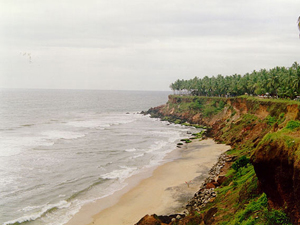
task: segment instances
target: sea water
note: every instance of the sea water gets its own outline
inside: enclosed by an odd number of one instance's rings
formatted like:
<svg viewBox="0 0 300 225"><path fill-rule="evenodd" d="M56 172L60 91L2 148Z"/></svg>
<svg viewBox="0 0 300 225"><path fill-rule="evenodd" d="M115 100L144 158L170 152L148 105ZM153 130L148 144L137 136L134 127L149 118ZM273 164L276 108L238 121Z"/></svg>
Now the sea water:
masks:
<svg viewBox="0 0 300 225"><path fill-rule="evenodd" d="M1 89L0 94L0 223L5 225L12 224L34 224L57 225L66 223L85 204L110 195L126 186L126 178L137 174L141 171L162 164L167 153L173 150L180 139L187 136L187 132L190 128L178 125L174 125L137 113L150 107L164 104L167 100L168 92L128 91L69 90L21 90Z"/></svg>

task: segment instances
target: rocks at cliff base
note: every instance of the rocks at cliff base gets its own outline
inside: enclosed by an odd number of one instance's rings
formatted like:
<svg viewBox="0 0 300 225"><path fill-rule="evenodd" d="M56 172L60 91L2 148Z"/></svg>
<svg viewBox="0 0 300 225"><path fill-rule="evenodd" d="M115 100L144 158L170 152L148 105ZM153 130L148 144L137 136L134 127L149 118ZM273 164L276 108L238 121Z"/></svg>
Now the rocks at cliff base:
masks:
<svg viewBox="0 0 300 225"><path fill-rule="evenodd" d="M205 207L208 202L212 202L217 196L217 193L215 189L217 187L227 180L227 177L223 176L219 176L220 173L222 168L224 167L226 162L230 162L234 160L234 157L230 156L229 156L225 153L224 153L220 155L220 156L217 163L213 166L209 172L209 176L208 176L200 187L200 189L188 203L187 202L186 209L189 211L199 211L202 209L201 208Z"/></svg>
<svg viewBox="0 0 300 225"><path fill-rule="evenodd" d="M217 195L217 193L214 188L210 188L212 189L200 189L188 203L186 206L186 208L190 211L200 211L201 208L205 207L206 204L214 199Z"/></svg>
<svg viewBox="0 0 300 225"><path fill-rule="evenodd" d="M216 188L226 181L227 177L219 175L226 163L234 161L236 157L229 156L225 153L220 155L217 163L212 167L207 178L205 180L201 185L199 191L195 193L193 198L189 201L185 207L186 209L183 214L176 214L164 216L159 216L155 214L151 215L152 216L147 215L142 218L136 225L183 225L188 224L191 222L195 222L195 224L199 224L204 221L205 224L211 224L214 220L214 216L217 212L217 208L212 208L202 215L198 216L194 216L194 214L189 212L197 211L199 212L208 203L213 201L217 197L217 193Z"/></svg>
<svg viewBox="0 0 300 225"><path fill-rule="evenodd" d="M158 220L156 215L154 214L152 215L148 215L144 216L137 224L134 225L161 225L161 222Z"/></svg>
<svg viewBox="0 0 300 225"><path fill-rule="evenodd" d="M155 214L152 215L147 215L145 216L137 223L134 225L155 225L172 224L177 224L178 221L186 217L185 216L184 214L179 214L165 215L159 216Z"/></svg>

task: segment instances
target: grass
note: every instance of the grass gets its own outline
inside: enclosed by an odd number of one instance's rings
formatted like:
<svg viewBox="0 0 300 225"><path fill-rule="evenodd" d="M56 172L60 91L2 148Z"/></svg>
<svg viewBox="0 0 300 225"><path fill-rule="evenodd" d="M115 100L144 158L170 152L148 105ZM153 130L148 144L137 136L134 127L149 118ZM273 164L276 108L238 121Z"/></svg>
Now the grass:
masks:
<svg viewBox="0 0 300 225"><path fill-rule="evenodd" d="M216 190L218 194L214 202L208 203L206 207L201 210L200 214L206 213L211 207L218 207L218 212L215 216L215 220L217 224L248 224L262 224L266 225L273 224L290 224L286 215L282 209L276 210L270 210L267 201L267 196L258 190L258 179L255 173L254 167L249 163L249 156L258 148L263 147L263 150L273 156L271 150L278 145L282 145L289 155L297 154L300 161L300 121L286 121L286 111L287 105L292 105L296 104L300 109L300 102L284 99L263 99L247 96L242 96L235 98L205 97L185 96L170 96L170 100L165 110L173 111L166 119L172 122L176 122L188 126L202 127L190 121L186 123L187 117L181 118L182 113L191 117L197 114L204 120L222 112L225 107L228 111L227 117L222 122L216 137L219 141L227 143L233 146L227 154L237 156L237 160L233 163L231 168L226 173L227 180L219 187ZM233 108L233 103L243 103L240 107L247 107L246 114L241 113L241 109L239 113ZM261 108L269 115L264 119L260 119L257 114ZM192 135L195 137L202 137L203 133L199 132ZM242 101L239 99L247 99L247 101ZM275 124L280 125L278 129ZM219 115L215 118L219 119Z"/></svg>

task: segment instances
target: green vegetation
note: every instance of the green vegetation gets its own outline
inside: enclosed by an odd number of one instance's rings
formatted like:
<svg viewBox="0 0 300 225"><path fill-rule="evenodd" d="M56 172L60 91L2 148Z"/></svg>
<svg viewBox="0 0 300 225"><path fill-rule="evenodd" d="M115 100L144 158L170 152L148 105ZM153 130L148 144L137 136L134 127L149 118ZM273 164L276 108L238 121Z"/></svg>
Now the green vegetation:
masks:
<svg viewBox="0 0 300 225"><path fill-rule="evenodd" d="M293 131L297 129L299 129L300 125L300 121L296 121L292 120L288 122L285 128L287 130Z"/></svg>
<svg viewBox="0 0 300 225"><path fill-rule="evenodd" d="M297 164L300 159L300 121L298 121L299 116L300 102L286 99L266 99L253 97L244 95L238 98L233 98L194 96L170 96L168 104L161 111L166 120L188 126L193 126L197 128L207 128L193 123L197 121L212 125L208 130L206 136L214 137L217 142L228 144L232 146L231 150L226 153L234 159L229 165L230 167L225 175L227 179L220 186L215 189L217 196L213 202L209 202L201 211L194 212L193 215L204 216L211 208L217 208L218 210L214 216L215 224L259 224L263 225L268 224L290 224L289 220L285 212L287 208L277 210L271 209L267 202L267 197L260 185L253 166L250 161L254 163L261 157L285 157L293 163ZM204 131L192 134L194 138L202 138ZM258 149L262 149L261 155L254 155ZM210 96L215 96L212 91ZM285 204L281 207L288 207ZM186 138L180 141L186 141Z"/></svg>
<svg viewBox="0 0 300 225"><path fill-rule="evenodd" d="M276 123L277 122L276 118L273 117L269 115L266 117L266 122L268 125L272 125Z"/></svg>
<svg viewBox="0 0 300 225"><path fill-rule="evenodd" d="M245 155L241 157L237 160L235 162L232 166L232 168L236 171L238 171L240 168L247 167L250 162L249 157L248 159Z"/></svg>
<svg viewBox="0 0 300 225"><path fill-rule="evenodd" d="M189 139L183 139L179 140L182 141L186 143L190 143L193 142Z"/></svg>
<svg viewBox="0 0 300 225"><path fill-rule="evenodd" d="M202 79L197 77L189 80L178 80L171 84L170 87L174 92L179 92L179 94L186 93L198 96L240 96L246 93L249 95L258 95L277 96L281 98L294 98L298 95L300 95L300 66L296 61L290 68L282 67L276 67L269 70L264 69L243 75L236 74L229 76L224 76L220 75L211 77L206 76ZM200 109L204 106L199 102L194 102L192 106L193 109Z"/></svg>
<svg viewBox="0 0 300 225"><path fill-rule="evenodd" d="M242 224L256 224L256 222L255 220L259 218L256 214L258 212L263 208L266 208L267 206L267 198L265 194L264 193L256 199L250 201L248 205L247 203L245 209L238 211L235 215L235 219L228 224L232 224L235 225Z"/></svg>
<svg viewBox="0 0 300 225"><path fill-rule="evenodd" d="M197 138L202 138L206 131L204 129L203 131L196 133L191 134L196 138L199 139Z"/></svg>
<svg viewBox="0 0 300 225"><path fill-rule="evenodd" d="M282 210L274 210L274 209L272 210L267 212L266 215L266 220L268 221L268 225L289 225L293 223L290 223L290 220Z"/></svg>

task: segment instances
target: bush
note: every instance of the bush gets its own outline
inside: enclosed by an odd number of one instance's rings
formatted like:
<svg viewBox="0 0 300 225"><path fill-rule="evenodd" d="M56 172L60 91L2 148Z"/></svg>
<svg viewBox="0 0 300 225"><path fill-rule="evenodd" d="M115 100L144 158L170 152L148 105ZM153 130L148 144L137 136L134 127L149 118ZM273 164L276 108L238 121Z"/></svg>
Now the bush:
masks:
<svg viewBox="0 0 300 225"><path fill-rule="evenodd" d="M292 120L288 122L285 128L289 130L293 130L299 128L300 126L300 121L296 121Z"/></svg>
<svg viewBox="0 0 300 225"><path fill-rule="evenodd" d="M269 225L291 225L290 220L285 213L281 210L272 210L266 213L266 219Z"/></svg>
<svg viewBox="0 0 300 225"><path fill-rule="evenodd" d="M223 109L225 105L224 101L221 100L219 103L218 107L219 109Z"/></svg>
<svg viewBox="0 0 300 225"><path fill-rule="evenodd" d="M179 119L177 119L173 122L176 124L181 124L181 120Z"/></svg>
<svg viewBox="0 0 300 225"><path fill-rule="evenodd" d="M243 167L247 167L247 166L250 162L249 158L245 157L247 156L243 156L239 158L232 166L232 168L236 171L237 171L241 168Z"/></svg>
<svg viewBox="0 0 300 225"><path fill-rule="evenodd" d="M190 108L193 109L198 110L202 110L203 109L203 105L200 103L202 102L200 102L197 100L191 103L190 104Z"/></svg>
<svg viewBox="0 0 300 225"><path fill-rule="evenodd" d="M275 124L277 120L273 117L269 115L266 117L266 122L268 125L272 125Z"/></svg>
<svg viewBox="0 0 300 225"><path fill-rule="evenodd" d="M212 106L207 106L204 108L203 115L205 117L209 117L217 113L218 111L216 110L218 109Z"/></svg>
<svg viewBox="0 0 300 225"><path fill-rule="evenodd" d="M278 120L278 124L282 123L283 121L284 123L285 117L284 118L285 114L283 113L282 112L279 116Z"/></svg>
<svg viewBox="0 0 300 225"><path fill-rule="evenodd" d="M239 224L244 221L248 223L245 224L250 224L252 224L253 220L250 217L252 214L262 209L267 207L267 199L266 194L263 193L257 200L254 200L250 201L250 203L245 206L247 207L243 210L238 212L235 217L237 219L235 219L233 224ZM242 223L243 224L244 224L246 223Z"/></svg>

